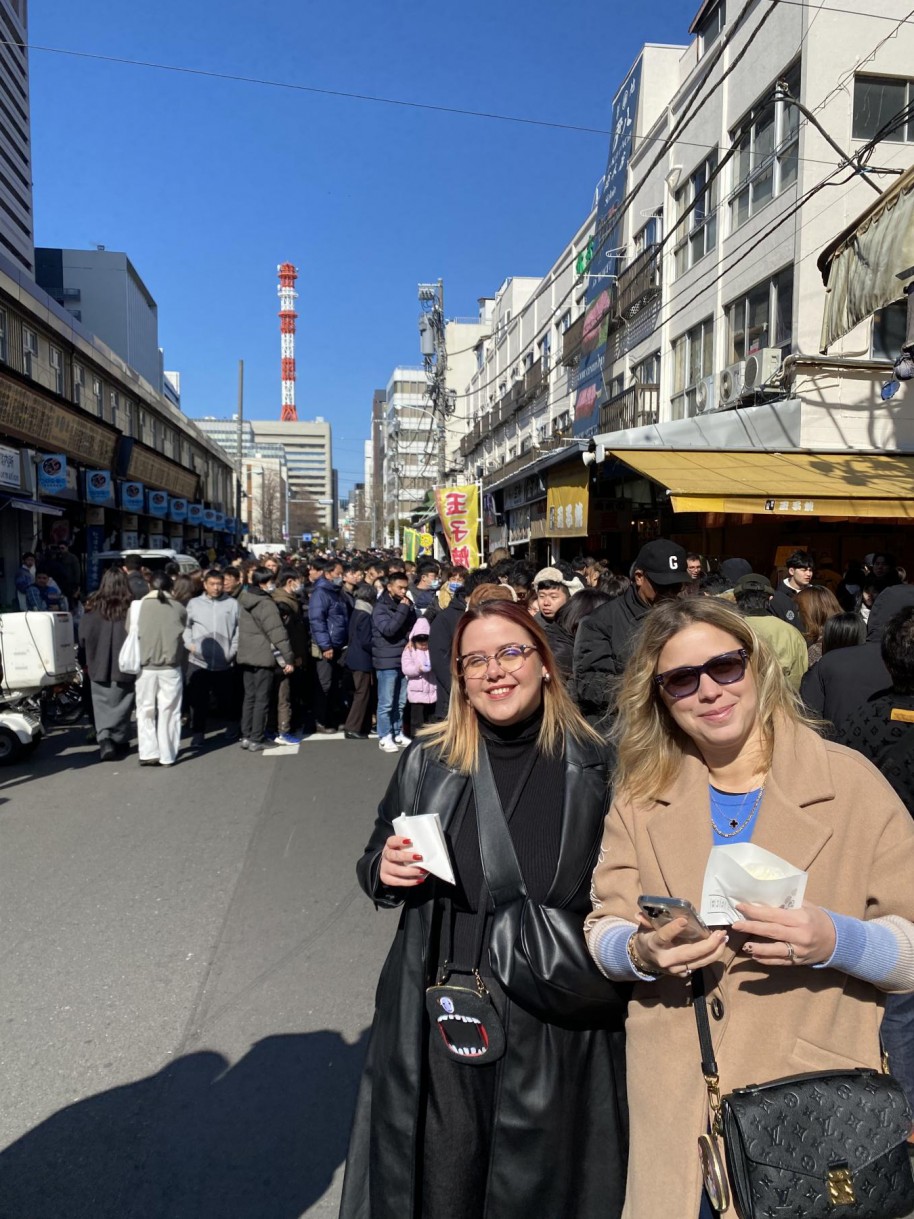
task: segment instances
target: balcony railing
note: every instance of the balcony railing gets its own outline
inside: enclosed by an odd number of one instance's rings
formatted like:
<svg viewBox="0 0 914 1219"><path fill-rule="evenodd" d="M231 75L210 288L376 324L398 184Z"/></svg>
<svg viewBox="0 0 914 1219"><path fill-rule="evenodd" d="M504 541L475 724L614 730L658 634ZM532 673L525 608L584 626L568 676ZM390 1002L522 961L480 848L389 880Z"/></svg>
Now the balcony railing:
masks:
<svg viewBox="0 0 914 1219"><path fill-rule="evenodd" d="M552 437L541 441L524 453L502 464L484 477L484 485L488 486L495 481L499 481L514 473L532 465L535 461L545 453L567 445L567 440L562 437Z"/></svg>
<svg viewBox="0 0 914 1219"><path fill-rule="evenodd" d="M544 373L542 358L539 358L526 372L524 378L524 396L526 401L530 401L536 398L546 384L547 379Z"/></svg>
<svg viewBox="0 0 914 1219"><path fill-rule="evenodd" d="M600 412L600 432L614 432L636 427L647 426L658 422L659 408L659 385L637 385L629 388L604 403Z"/></svg>
<svg viewBox="0 0 914 1219"><path fill-rule="evenodd" d="M661 293L659 248L657 244L652 244L639 254L620 274L617 285L616 308L617 315L627 322L631 321L649 301Z"/></svg>
<svg viewBox="0 0 914 1219"><path fill-rule="evenodd" d="M575 366L579 358L583 334L584 316L582 315L569 326L562 336L562 363L568 366Z"/></svg>

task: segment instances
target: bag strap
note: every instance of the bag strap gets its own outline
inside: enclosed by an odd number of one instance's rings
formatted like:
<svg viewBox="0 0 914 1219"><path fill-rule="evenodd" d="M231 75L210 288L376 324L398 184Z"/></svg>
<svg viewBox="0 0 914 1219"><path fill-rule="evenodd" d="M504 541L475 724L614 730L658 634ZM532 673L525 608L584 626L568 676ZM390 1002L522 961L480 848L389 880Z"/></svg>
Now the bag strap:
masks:
<svg viewBox="0 0 914 1219"><path fill-rule="evenodd" d="M472 778L476 809L480 854L485 881L494 907L510 904L519 897L526 898L526 889L506 818L498 792L485 743L480 741L477 768ZM515 807L537 759L535 749L531 754L530 766L516 790Z"/></svg>
<svg viewBox="0 0 914 1219"><path fill-rule="evenodd" d="M706 982L704 970L697 970L691 976L692 1004L694 1009L701 1056L701 1067L708 1095L712 1134L719 1137L723 1134L719 1072L715 1055L707 1012Z"/></svg>

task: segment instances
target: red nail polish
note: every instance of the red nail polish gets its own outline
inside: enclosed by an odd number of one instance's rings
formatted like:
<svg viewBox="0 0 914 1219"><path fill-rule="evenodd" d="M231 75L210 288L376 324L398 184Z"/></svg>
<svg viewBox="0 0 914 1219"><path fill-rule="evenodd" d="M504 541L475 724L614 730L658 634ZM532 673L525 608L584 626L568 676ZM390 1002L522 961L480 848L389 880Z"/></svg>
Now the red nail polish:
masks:
<svg viewBox="0 0 914 1219"><path fill-rule="evenodd" d="M404 838L402 841L402 845L405 847L412 846L412 840Z"/></svg>
<svg viewBox="0 0 914 1219"><path fill-rule="evenodd" d="M419 854L414 854L413 856L413 860L416 861L421 861L423 857Z"/></svg>

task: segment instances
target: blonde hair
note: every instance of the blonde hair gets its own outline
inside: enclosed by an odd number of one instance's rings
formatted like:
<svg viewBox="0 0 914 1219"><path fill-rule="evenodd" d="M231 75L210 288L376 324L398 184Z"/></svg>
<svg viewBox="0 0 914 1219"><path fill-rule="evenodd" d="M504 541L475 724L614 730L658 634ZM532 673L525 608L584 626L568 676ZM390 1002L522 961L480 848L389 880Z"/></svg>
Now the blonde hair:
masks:
<svg viewBox="0 0 914 1219"><path fill-rule="evenodd" d="M543 719L536 746L544 754L555 756L563 750L567 734L584 743L602 743L603 739L583 718L566 690L547 638L541 627L528 614L525 608L510 600L485 600L474 606L469 606L458 622L453 641L450 660L451 688L447 718L443 722L426 726L418 732L425 748L440 750L443 763L464 774L472 774L477 768L480 736L477 713L467 698L465 681L457 664L463 635L474 621L494 617L510 623L534 642L540 660L550 680L542 682Z"/></svg>
<svg viewBox="0 0 914 1219"><path fill-rule="evenodd" d="M517 596L513 588L507 585L497 584L483 584L474 589L467 600L467 609L475 610L481 603L496 601L517 602Z"/></svg>
<svg viewBox="0 0 914 1219"><path fill-rule="evenodd" d="M660 654L668 641L688 627L700 624L712 626L732 636L749 655L748 666L754 675L758 696L758 720L762 736L766 767L770 765L776 718L785 717L792 723L819 727L804 711L798 695L788 686L779 661L767 644L756 635L748 620L716 598L690 598L665 602L653 608L644 620L634 650L628 662L616 696L616 718L612 733L618 752L615 783L634 799L654 797L667 788L679 769L690 740L673 719L654 680Z"/></svg>

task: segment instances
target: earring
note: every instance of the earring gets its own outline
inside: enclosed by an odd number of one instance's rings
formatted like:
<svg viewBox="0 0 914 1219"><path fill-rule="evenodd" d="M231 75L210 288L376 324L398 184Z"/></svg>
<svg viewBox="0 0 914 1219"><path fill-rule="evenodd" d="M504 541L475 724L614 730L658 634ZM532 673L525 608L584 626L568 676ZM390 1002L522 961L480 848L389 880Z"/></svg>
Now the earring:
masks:
<svg viewBox="0 0 914 1219"><path fill-rule="evenodd" d="M543 676L543 681L547 683L551 681L551 677L550 672L546 671Z"/></svg>

